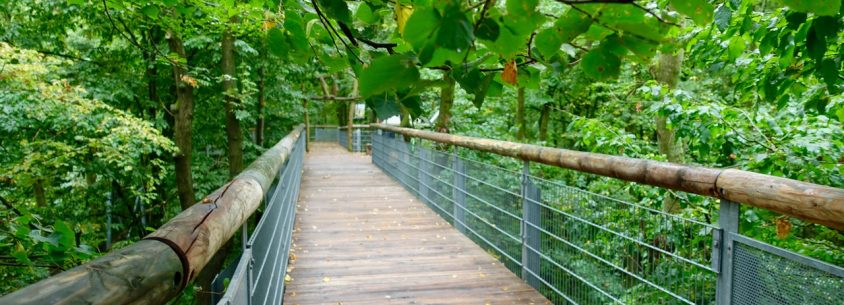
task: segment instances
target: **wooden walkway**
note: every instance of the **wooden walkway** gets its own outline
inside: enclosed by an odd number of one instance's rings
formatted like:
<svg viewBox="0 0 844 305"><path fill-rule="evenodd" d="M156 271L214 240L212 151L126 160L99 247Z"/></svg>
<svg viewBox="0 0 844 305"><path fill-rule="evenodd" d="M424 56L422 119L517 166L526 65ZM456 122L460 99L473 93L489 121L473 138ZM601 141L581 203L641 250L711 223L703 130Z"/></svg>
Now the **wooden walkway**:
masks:
<svg viewBox="0 0 844 305"><path fill-rule="evenodd" d="M370 156L348 153L335 143L312 143L311 153L307 154L297 213L289 275L285 298L285 304L500 304L551 304L547 300L470 240L464 236L371 163Z"/></svg>

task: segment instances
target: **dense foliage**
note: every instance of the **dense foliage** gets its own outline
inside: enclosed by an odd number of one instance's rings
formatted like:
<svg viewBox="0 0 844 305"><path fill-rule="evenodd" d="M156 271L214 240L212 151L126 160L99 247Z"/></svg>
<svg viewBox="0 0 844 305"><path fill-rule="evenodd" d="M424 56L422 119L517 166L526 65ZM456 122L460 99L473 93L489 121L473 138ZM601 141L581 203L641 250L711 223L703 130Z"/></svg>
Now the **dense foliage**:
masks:
<svg viewBox="0 0 844 305"><path fill-rule="evenodd" d="M314 124L346 124L349 102L300 103L307 95L361 95L372 115L361 122L401 115L403 124L425 128L429 117L435 130L617 155L746 170L844 188L844 39L841 0L649 0L645 1L551 0L494 1L406 0L219 1L171 0L45 0L0 2L0 159L0 291L10 291L140 238L198 198L223 184L243 159L250 160L288 131L308 110ZM744 209L741 226L744 234L841 265L844 261L842 232L761 210ZM714 200L544 167L542 176L588 190L714 223L717 219L717 204ZM489 160L507 166L507 160Z"/></svg>

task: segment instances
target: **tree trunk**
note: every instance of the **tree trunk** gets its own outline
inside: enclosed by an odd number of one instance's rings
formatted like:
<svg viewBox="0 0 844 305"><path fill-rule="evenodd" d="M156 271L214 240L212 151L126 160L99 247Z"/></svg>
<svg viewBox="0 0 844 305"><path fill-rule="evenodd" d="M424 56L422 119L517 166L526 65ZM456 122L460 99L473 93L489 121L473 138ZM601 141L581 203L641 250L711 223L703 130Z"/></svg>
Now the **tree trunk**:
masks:
<svg viewBox="0 0 844 305"><path fill-rule="evenodd" d="M443 79L445 84L441 89L439 111L435 124L435 132L450 133L450 123L452 115L452 108L454 103L455 81L451 76L449 72L444 72Z"/></svg>
<svg viewBox="0 0 844 305"><path fill-rule="evenodd" d="M410 112L403 105L399 105L400 107L400 127L412 127L410 116Z"/></svg>
<svg viewBox="0 0 844 305"><path fill-rule="evenodd" d="M524 142L525 138L526 131L525 114L525 91L524 87L519 87L517 94L517 103L516 116L517 132L516 137L519 142Z"/></svg>
<svg viewBox="0 0 844 305"><path fill-rule="evenodd" d="M354 146L353 143L353 137L354 115L356 104L354 101L348 101L347 104L348 109L347 110L347 137L348 148L351 152ZM358 81L356 77L353 81L353 87L352 91L351 96L358 96Z"/></svg>
<svg viewBox="0 0 844 305"><path fill-rule="evenodd" d="M540 119L539 124L539 141L547 141L547 132L549 121L550 121L551 105L550 103L545 103L542 107Z"/></svg>
<svg viewBox="0 0 844 305"><path fill-rule="evenodd" d="M176 96L177 100L173 108L174 115L174 141L179 151L175 157L175 172L177 187L181 208L184 210L196 203L191 170L192 142L192 123L194 107L193 80L187 73L186 69L182 66L178 65L173 65L173 69L174 81L176 85ZM179 37L174 33L170 33L168 43L171 50L186 61L186 57L183 44Z"/></svg>
<svg viewBox="0 0 844 305"><path fill-rule="evenodd" d="M309 110L309 100L305 99L303 102L304 113L305 137L305 144L306 152L310 152L310 135L311 129L308 108Z"/></svg>
<svg viewBox="0 0 844 305"><path fill-rule="evenodd" d="M239 101L235 96L237 94L234 47L234 37L230 28L227 27L223 34L222 43L222 50L221 71L224 76L223 84L222 88L225 96L226 126L226 130L228 146L228 151L229 171L230 177L236 176L243 168L243 159L242 136L240 123L235 115L235 109Z"/></svg>
<svg viewBox="0 0 844 305"><path fill-rule="evenodd" d="M265 82L264 67L259 67L257 71L259 78L257 86L258 86L258 98L257 113L258 113L255 132L255 141L257 145L263 147L264 143L264 133L265 123L264 110L266 101L265 100Z"/></svg>
<svg viewBox="0 0 844 305"><path fill-rule="evenodd" d="M145 73L147 80L148 99L152 103L147 110L148 120L153 121L157 116L160 99L157 82L159 72L156 65L157 53L152 51L147 52L146 62L147 68ZM155 192L157 196L151 204L153 206L165 206L166 188L162 185L165 181L158 181L152 186L152 190L147 191ZM150 49L161 39L161 31L157 26L147 32L147 38ZM154 226L162 222L164 214L159 214L154 211L150 211L150 217L154 222ZM145 164L151 164L150 160L159 159L165 158L156 154L150 154L145 157ZM152 175L156 177L160 175L161 168L157 166L150 166ZM166 134L163 130L162 134Z"/></svg>
<svg viewBox="0 0 844 305"><path fill-rule="evenodd" d="M338 126L342 126L347 125L347 104L343 102L335 101L334 102L337 106L335 115L338 123Z"/></svg>
<svg viewBox="0 0 844 305"><path fill-rule="evenodd" d="M683 163L684 159L682 143L677 141L674 127L668 127L668 118L658 114L655 122L657 135L658 147L660 153L666 156L667 160L672 163ZM683 59L683 54L680 50L677 54L660 54L655 72L655 75L658 82L666 86L671 90L675 89L678 83ZM671 213L679 213L681 208L676 198L668 194L663 201L663 211Z"/></svg>
<svg viewBox="0 0 844 305"><path fill-rule="evenodd" d="M39 179L36 179L33 185L34 194L36 199L36 204L38 207L42 207L46 206L46 198L44 184L43 180Z"/></svg>

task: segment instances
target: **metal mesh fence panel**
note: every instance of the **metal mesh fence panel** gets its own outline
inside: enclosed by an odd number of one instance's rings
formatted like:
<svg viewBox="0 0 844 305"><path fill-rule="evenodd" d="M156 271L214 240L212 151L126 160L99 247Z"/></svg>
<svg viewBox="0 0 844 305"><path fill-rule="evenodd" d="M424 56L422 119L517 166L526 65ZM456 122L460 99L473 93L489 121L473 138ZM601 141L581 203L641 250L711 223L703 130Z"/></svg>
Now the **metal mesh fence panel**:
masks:
<svg viewBox="0 0 844 305"><path fill-rule="evenodd" d="M460 158L453 154L406 141L399 135L384 132L373 136L373 162L515 273L534 278L528 281L557 304L711 304L714 298L716 272L708 265L711 255L713 226L667 213L574 188L482 162ZM525 220L525 202L536 205L532 219ZM536 242L525 241L534 235Z"/></svg>
<svg viewBox="0 0 844 305"><path fill-rule="evenodd" d="M338 142L338 127L312 127L310 133L310 140L314 142Z"/></svg>
<svg viewBox="0 0 844 305"><path fill-rule="evenodd" d="M517 163L511 160L490 158L473 151L467 151L467 157L486 161L471 160L442 150L426 147L426 142L404 140L401 135L378 131L373 134L373 162L449 222L556 304L682 304L695 305L716 304L716 290L729 291L733 305L803 305L844 304L844 269L762 243L709 223L710 219L698 220L610 196L595 193L531 175L526 162L522 172L493 165L489 160L509 166ZM719 245L725 242L734 242L733 255L725 255L729 250ZM728 277L732 286L729 290L719 286ZM732 277L719 275L731 270Z"/></svg>
<svg viewBox="0 0 844 305"><path fill-rule="evenodd" d="M234 276L220 303L225 304L281 304L285 285L284 281L291 243L296 205L299 194L304 157L304 137L300 137L294 149L281 169L274 186L269 189L263 209L263 215L248 240L243 256L239 262Z"/></svg>
<svg viewBox="0 0 844 305"><path fill-rule="evenodd" d="M715 298L716 273L709 264L712 250L712 234L714 226L643 206L615 199L531 176L530 179L540 191L542 199L535 203L540 208L540 224L527 224L541 233L539 249L529 249L541 257L540 277L545 280L541 288L558 304L603 304L612 303L635 304L712 304Z"/></svg>
<svg viewBox="0 0 844 305"><path fill-rule="evenodd" d="M732 304L751 305L803 305L844 304L844 269L807 258L788 253L787 251L738 236L732 235L735 239L734 252L732 292Z"/></svg>

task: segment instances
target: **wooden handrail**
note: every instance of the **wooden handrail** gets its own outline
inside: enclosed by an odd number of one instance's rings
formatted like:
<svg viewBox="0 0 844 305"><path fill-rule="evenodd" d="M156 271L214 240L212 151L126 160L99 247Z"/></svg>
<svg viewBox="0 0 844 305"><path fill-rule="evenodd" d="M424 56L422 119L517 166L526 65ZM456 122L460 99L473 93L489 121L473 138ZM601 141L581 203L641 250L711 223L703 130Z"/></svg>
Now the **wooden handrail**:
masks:
<svg viewBox="0 0 844 305"><path fill-rule="evenodd" d="M356 124L351 126L353 127L351 128L356 129L365 129L370 128L370 125L368 124ZM342 129L348 129L348 126L340 126L337 128Z"/></svg>
<svg viewBox="0 0 844 305"><path fill-rule="evenodd" d="M301 124L274 146L268 150L236 177L204 199L176 216L157 230L140 241L129 246L1 297L0 304L8 305L19 304L164 304L172 298L197 276L210 259L256 210L279 170L291 153L304 128Z"/></svg>
<svg viewBox="0 0 844 305"><path fill-rule="evenodd" d="M727 200L773 211L844 231L844 189L810 183L740 170L711 168L577 151L526 144L410 129L381 124L371 124L374 128L441 143L459 146L554 166L655 186Z"/></svg>
<svg viewBox="0 0 844 305"><path fill-rule="evenodd" d="M347 127L348 126L330 125L309 125L309 128L331 128L346 129ZM356 124L352 126L354 127L352 128L370 128L370 124Z"/></svg>

